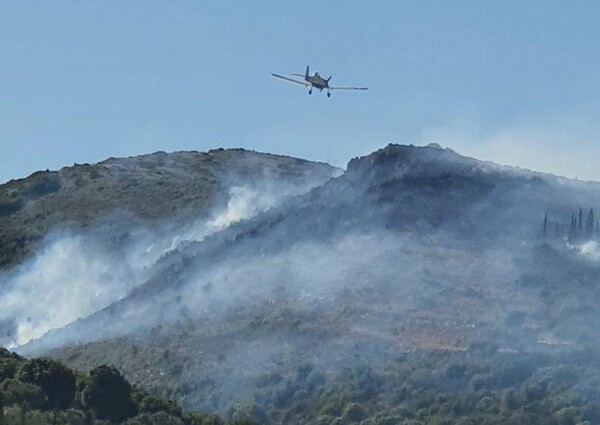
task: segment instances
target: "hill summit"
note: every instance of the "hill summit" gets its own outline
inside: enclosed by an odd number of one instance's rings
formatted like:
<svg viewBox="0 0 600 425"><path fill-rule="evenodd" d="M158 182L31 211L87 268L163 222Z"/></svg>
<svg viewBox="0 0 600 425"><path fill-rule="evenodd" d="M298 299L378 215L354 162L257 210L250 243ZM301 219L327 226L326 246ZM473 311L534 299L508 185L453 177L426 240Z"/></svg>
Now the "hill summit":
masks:
<svg viewBox="0 0 600 425"><path fill-rule="evenodd" d="M130 228L167 219L184 221L207 214L220 192L237 182L248 184L259 181L276 180L307 187L320 184L340 171L328 165L284 156L259 153L242 149L217 149L206 152L193 151L168 153L162 152L126 158L110 158L95 164L79 164L56 171L39 171L26 178L10 181L0 186L0 268L8 268L22 261L48 233L59 228L82 228L126 216Z"/></svg>

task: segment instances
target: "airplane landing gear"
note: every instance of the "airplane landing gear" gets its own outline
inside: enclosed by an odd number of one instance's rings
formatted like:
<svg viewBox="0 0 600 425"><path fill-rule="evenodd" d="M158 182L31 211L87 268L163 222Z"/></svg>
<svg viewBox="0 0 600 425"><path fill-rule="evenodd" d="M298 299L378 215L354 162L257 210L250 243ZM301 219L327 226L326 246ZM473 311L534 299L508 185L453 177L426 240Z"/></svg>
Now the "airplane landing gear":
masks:
<svg viewBox="0 0 600 425"><path fill-rule="evenodd" d="M327 96L328 98L331 97L331 93L329 92L327 92Z"/></svg>
<svg viewBox="0 0 600 425"><path fill-rule="evenodd" d="M310 96L312 93L312 89L310 89L308 93Z"/></svg>

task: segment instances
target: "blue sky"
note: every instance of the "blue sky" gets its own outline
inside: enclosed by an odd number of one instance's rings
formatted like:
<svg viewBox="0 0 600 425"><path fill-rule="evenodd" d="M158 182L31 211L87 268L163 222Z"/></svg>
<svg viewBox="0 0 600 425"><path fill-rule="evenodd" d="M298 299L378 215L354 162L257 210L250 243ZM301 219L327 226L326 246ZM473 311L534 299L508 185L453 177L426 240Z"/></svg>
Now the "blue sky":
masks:
<svg viewBox="0 0 600 425"><path fill-rule="evenodd" d="M0 1L0 182L44 169L163 150L206 150L218 147L239 147L321 160L343 167L352 157L368 153L389 143L440 144L468 155L579 178L600 180L600 33L600 1L315 1L293 2L269 1ZM302 72L307 64L324 75L333 75L332 84L369 85L368 92L337 92L328 100L324 93L310 96L300 87L273 79L269 73Z"/></svg>

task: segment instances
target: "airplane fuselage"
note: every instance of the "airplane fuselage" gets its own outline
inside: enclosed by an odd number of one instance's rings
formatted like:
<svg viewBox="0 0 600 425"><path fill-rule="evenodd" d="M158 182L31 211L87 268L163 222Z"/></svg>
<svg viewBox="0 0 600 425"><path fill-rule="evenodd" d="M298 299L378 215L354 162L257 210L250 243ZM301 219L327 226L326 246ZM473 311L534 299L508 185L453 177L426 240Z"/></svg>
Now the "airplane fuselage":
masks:
<svg viewBox="0 0 600 425"><path fill-rule="evenodd" d="M328 81L324 79L317 73L313 74L315 75L305 77L305 80L313 86L313 87L318 89L322 91L324 89L328 88Z"/></svg>

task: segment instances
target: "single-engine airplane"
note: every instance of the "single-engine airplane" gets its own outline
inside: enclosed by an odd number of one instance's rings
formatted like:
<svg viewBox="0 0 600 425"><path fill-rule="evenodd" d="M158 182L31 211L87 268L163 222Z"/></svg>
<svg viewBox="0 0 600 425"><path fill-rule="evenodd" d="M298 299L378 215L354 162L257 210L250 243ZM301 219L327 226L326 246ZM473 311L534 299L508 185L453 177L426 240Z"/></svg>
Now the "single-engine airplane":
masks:
<svg viewBox="0 0 600 425"><path fill-rule="evenodd" d="M309 87L308 95L312 94L313 88L319 89L319 91L327 90L327 97L331 97L331 91L336 90L367 90L367 87L335 87L328 85L332 77L325 79L316 72L312 75L310 75L309 66L307 66L305 74L290 74L294 76L304 77L304 81L302 81L281 75L273 73L271 75L277 78L304 86L305 87Z"/></svg>

